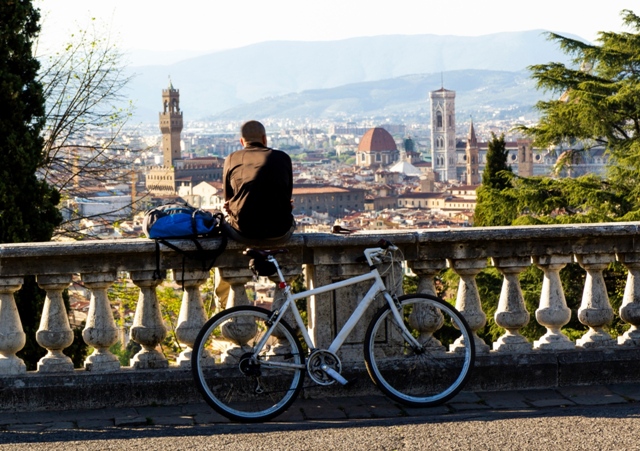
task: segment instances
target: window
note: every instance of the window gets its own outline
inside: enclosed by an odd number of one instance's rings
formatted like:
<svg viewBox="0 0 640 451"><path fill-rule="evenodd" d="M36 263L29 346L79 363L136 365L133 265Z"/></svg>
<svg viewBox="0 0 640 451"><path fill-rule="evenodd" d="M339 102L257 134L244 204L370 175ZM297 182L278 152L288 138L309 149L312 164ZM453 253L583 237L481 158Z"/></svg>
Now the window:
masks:
<svg viewBox="0 0 640 451"><path fill-rule="evenodd" d="M441 112L437 112L436 115L436 127L440 127L439 128L443 127L443 121Z"/></svg>

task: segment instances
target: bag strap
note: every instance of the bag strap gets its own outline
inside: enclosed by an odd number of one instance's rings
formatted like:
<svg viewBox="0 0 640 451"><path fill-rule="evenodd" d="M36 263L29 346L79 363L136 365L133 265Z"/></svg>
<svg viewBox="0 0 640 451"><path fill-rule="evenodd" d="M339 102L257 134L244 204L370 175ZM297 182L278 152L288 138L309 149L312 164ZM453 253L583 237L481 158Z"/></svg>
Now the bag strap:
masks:
<svg viewBox="0 0 640 451"><path fill-rule="evenodd" d="M156 270L154 270L154 280L161 278L160 265L160 252L159 245L160 243L183 255L183 260L182 264L183 268L183 276L184 278L185 256L202 262L202 271L210 271L218 257L223 253L227 246L228 240L225 234L221 232L220 239L220 245L215 249L211 251L206 251L196 237L191 239L196 248L196 256L190 257L186 251L165 239L156 239ZM182 282L184 288L184 279ZM209 259L211 263L207 263Z"/></svg>
<svg viewBox="0 0 640 451"><path fill-rule="evenodd" d="M155 254L156 268L153 273L153 280L158 280L162 278L161 276L160 261L160 251L159 240L155 238Z"/></svg>

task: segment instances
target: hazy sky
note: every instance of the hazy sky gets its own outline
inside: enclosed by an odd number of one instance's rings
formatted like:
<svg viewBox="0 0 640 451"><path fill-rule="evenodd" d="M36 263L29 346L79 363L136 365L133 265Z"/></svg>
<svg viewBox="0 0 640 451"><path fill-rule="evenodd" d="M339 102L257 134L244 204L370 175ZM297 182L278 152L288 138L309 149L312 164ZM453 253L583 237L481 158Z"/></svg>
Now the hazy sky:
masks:
<svg viewBox="0 0 640 451"><path fill-rule="evenodd" d="M449 0L445 1L411 0L324 0L311 2L302 0L35 0L44 17L41 44L58 46L75 30L86 26L92 16L109 27L122 49L163 50L190 50L196 52L239 47L258 42L274 40L336 40L350 37L391 34L483 35L497 32L542 29L574 34L591 41L595 40L598 31L621 31L620 10L629 9L640 15L639 0L483 0Z"/></svg>

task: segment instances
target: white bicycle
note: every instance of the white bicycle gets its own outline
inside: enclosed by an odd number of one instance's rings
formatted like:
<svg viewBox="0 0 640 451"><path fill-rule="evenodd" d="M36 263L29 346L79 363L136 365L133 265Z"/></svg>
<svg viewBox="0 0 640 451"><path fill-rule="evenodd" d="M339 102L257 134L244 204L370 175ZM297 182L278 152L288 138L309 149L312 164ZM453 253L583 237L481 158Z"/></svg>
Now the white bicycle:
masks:
<svg viewBox="0 0 640 451"><path fill-rule="evenodd" d="M342 367L337 352L377 295L381 294L387 303L373 316L364 339L364 359L370 377L380 390L393 400L410 407L426 407L441 404L455 396L464 386L474 365L475 351L472 334L463 316L449 303L429 294L410 294L397 297L388 293L377 266L384 264L392 277L396 272L402 281L401 271L395 271L399 249L390 242L382 240L377 247L365 249L364 256L371 270L362 275L294 294L285 280L275 256L287 249L265 250L247 249L244 254L253 258L254 266L261 275L277 274L285 297L284 303L272 311L252 306L232 307L213 316L202 328L195 342L192 357L192 371L197 385L207 403L219 413L234 421L257 422L272 419L286 410L294 401L303 387L305 373L317 384L330 385L336 382L345 385L349 382L341 375ZM366 281L373 281L372 285L328 348L317 350L294 301ZM288 310L292 313L295 324L306 346L304 350L297 333L283 318Z"/></svg>

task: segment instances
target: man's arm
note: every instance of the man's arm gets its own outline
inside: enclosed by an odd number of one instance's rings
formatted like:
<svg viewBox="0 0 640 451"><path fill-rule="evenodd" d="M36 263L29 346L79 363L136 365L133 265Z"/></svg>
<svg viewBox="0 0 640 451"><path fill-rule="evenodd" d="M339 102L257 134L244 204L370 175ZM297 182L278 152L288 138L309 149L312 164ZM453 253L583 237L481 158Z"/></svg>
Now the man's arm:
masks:
<svg viewBox="0 0 640 451"><path fill-rule="evenodd" d="M223 184L223 196L225 200L225 207L228 203L229 199L233 196L233 189L230 182L230 175L229 173L231 165L230 163L231 155L230 155L225 158L223 166L223 176L222 180Z"/></svg>

